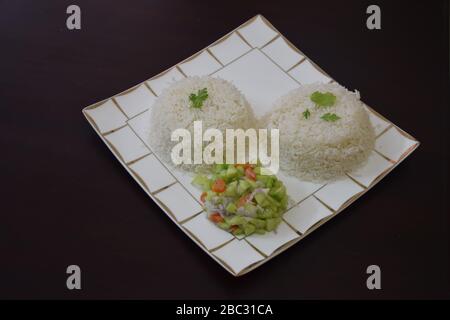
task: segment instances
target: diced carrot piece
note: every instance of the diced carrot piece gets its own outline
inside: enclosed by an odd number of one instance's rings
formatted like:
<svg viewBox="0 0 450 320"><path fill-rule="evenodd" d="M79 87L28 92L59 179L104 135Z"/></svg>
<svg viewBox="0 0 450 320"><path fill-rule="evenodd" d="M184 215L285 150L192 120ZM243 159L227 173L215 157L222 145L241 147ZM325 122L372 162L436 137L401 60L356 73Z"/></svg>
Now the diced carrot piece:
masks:
<svg viewBox="0 0 450 320"><path fill-rule="evenodd" d="M207 194L206 192L203 192L200 197L200 201L203 203L205 203Z"/></svg>
<svg viewBox="0 0 450 320"><path fill-rule="evenodd" d="M231 226L230 227L230 231L232 232L236 231L239 227L238 225L233 225Z"/></svg>

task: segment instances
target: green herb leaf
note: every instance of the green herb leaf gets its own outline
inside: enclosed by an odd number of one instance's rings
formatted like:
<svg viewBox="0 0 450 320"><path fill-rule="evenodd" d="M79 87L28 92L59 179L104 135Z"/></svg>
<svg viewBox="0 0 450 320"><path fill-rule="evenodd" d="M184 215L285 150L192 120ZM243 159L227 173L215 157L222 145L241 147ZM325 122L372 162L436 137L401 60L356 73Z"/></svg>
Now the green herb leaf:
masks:
<svg viewBox="0 0 450 320"><path fill-rule="evenodd" d="M340 117L334 113L325 113L325 114L321 116L321 120L322 119L328 122L334 122L340 119Z"/></svg>
<svg viewBox="0 0 450 320"><path fill-rule="evenodd" d="M311 102L312 101L318 106L322 107L326 107L334 105L336 101L336 96L330 92L322 93L318 91L315 92L310 95Z"/></svg>
<svg viewBox="0 0 450 320"><path fill-rule="evenodd" d="M206 88L202 88L204 89L198 90L197 94L192 93L191 95L190 93L189 99L191 103L191 107L194 108L200 109L203 105L203 103L208 97L208 93Z"/></svg>
<svg viewBox="0 0 450 320"><path fill-rule="evenodd" d="M302 113L305 119L308 119L310 117L310 113L309 109L307 109Z"/></svg>

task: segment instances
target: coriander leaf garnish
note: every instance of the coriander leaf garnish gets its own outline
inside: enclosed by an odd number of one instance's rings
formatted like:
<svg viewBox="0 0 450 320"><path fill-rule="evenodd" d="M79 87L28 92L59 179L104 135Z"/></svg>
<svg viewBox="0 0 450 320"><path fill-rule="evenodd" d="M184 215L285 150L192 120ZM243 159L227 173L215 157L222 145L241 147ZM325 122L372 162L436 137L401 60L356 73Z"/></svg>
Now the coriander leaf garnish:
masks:
<svg viewBox="0 0 450 320"><path fill-rule="evenodd" d="M310 117L310 113L309 109L307 109L302 113L305 119L308 119Z"/></svg>
<svg viewBox="0 0 450 320"><path fill-rule="evenodd" d="M325 114L321 116L321 120L322 119L328 122L334 122L340 119L340 117L334 113L325 113Z"/></svg>
<svg viewBox="0 0 450 320"><path fill-rule="evenodd" d="M191 107L194 108L200 109L203 105L203 103L208 97L208 95L207 88L202 88L204 89L198 90L197 94L193 93L192 92L189 96L189 99L191 103Z"/></svg>
<svg viewBox="0 0 450 320"><path fill-rule="evenodd" d="M326 107L334 105L336 101L336 97L333 93L327 92L323 93L318 91L315 91L315 92L311 94L310 99L318 106L322 107Z"/></svg>

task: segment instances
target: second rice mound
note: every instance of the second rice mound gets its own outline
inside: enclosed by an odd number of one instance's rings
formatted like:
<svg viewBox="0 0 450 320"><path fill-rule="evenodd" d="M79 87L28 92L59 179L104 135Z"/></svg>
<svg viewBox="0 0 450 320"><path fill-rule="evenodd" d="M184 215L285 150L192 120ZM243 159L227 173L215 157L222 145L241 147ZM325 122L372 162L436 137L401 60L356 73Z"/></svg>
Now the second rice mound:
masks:
<svg viewBox="0 0 450 320"><path fill-rule="evenodd" d="M280 132L280 165L281 169L303 180L318 182L324 182L336 179L364 164L374 147L375 135L366 110L362 103L358 92L351 92L337 84L317 84L305 85L293 90L278 100L270 114L265 119L265 125L269 128L278 128ZM331 93L337 98L332 106L321 107L311 100L311 95L317 91L321 93ZM340 118L326 121L326 114L335 114Z"/></svg>

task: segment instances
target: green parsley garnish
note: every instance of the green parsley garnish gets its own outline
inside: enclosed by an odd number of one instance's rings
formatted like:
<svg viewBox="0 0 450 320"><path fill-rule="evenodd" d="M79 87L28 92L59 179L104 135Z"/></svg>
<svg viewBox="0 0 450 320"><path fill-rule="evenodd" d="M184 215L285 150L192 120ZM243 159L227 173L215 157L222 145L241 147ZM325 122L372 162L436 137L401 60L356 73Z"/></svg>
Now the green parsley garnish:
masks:
<svg viewBox="0 0 450 320"><path fill-rule="evenodd" d="M325 113L325 114L321 116L321 120L322 119L328 122L334 122L340 119L340 117L334 113Z"/></svg>
<svg viewBox="0 0 450 320"><path fill-rule="evenodd" d="M310 117L310 113L309 109L307 109L302 113L305 119L308 119Z"/></svg>
<svg viewBox="0 0 450 320"><path fill-rule="evenodd" d="M317 106L324 107L333 106L336 101L336 96L330 92L322 93L318 91L315 92L310 95L311 102L312 100Z"/></svg>
<svg viewBox="0 0 450 320"><path fill-rule="evenodd" d="M202 88L204 89L198 90L197 94L192 93L189 95L189 99L191 103L191 107L194 108L200 109L203 105L203 103L208 97L208 93L206 88Z"/></svg>

